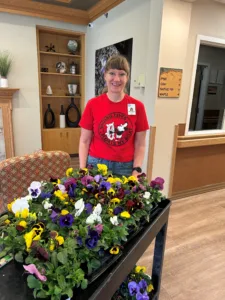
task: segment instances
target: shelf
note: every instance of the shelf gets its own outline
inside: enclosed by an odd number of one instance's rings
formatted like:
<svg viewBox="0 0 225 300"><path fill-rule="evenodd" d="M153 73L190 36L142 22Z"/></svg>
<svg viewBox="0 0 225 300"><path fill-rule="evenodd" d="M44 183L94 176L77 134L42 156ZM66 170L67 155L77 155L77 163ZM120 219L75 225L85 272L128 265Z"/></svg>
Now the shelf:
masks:
<svg viewBox="0 0 225 300"><path fill-rule="evenodd" d="M81 98L81 95L76 95L74 96L70 95L72 96L61 95L63 96L57 95L53 96L55 95L41 95L42 98L71 98L69 99L74 98Z"/></svg>
<svg viewBox="0 0 225 300"><path fill-rule="evenodd" d="M64 76L79 77L83 76L80 74L64 74L58 73L44 72L39 72L43 75L49 75Z"/></svg>
<svg viewBox="0 0 225 300"><path fill-rule="evenodd" d="M76 58L81 58L81 55L75 55L63 53L53 52L40 51L40 54L46 55L59 56L67 57Z"/></svg>

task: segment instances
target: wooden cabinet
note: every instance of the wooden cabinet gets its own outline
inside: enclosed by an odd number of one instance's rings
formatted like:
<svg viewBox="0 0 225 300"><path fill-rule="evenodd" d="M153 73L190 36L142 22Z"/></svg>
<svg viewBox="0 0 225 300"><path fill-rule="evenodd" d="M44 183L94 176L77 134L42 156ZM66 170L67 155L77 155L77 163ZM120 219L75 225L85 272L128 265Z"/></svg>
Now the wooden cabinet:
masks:
<svg viewBox="0 0 225 300"><path fill-rule="evenodd" d="M72 97L81 115L84 107L84 51L85 35L84 33L60 30L37 26L37 38L39 65L39 80L40 102L40 110L42 138L42 146L43 150L62 150L67 152L70 154L77 154L80 135L80 127L74 128L70 127L62 128L59 127L59 117L62 104L65 112L72 100ZM44 120L44 116L49 104L55 116L55 123L54 128L45 128ZM70 53L67 45L68 45L69 40L75 40L79 45L74 55ZM63 62L66 66L66 73L58 73L56 69L56 64L59 62ZM68 84L77 84L77 90L75 95L69 95ZM77 120L77 112L72 109L69 115L72 121ZM75 74L70 74L70 66L75 64ZM52 96L46 93L48 85L50 86L52 91ZM56 51L48 51L50 47Z"/></svg>
<svg viewBox="0 0 225 300"><path fill-rule="evenodd" d="M79 143L80 132L80 128L73 129L67 128L69 129L43 129L42 134L43 150L48 151L55 150L59 150L67 152L70 154L78 153Z"/></svg>

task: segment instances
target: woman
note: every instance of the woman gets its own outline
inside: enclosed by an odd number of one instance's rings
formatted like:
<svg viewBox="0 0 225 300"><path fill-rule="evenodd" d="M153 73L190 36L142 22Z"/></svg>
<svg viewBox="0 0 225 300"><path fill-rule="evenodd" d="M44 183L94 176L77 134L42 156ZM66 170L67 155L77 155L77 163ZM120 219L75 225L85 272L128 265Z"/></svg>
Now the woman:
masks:
<svg viewBox="0 0 225 300"><path fill-rule="evenodd" d="M87 164L91 164L95 166L99 163L106 164L113 174L117 175L136 176L142 172L141 167L144 159L146 131L149 127L144 106L141 102L127 95L124 91L130 75L130 69L129 64L125 57L119 55L111 57L106 64L104 76L108 92L88 101L79 124L81 128L81 133L79 149L80 168L84 168Z"/></svg>

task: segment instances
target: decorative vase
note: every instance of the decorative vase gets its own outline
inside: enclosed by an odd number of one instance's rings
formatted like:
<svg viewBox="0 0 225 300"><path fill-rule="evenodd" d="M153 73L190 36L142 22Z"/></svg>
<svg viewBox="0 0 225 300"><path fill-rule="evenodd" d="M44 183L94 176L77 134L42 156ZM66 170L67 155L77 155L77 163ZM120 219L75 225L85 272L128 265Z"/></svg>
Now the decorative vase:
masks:
<svg viewBox="0 0 225 300"><path fill-rule="evenodd" d="M46 91L47 96L48 95L52 95L53 94L52 89L50 85L48 85Z"/></svg>
<svg viewBox="0 0 225 300"><path fill-rule="evenodd" d="M75 96L75 95L77 91L77 85L75 84L68 84L68 89L69 95L74 96Z"/></svg>
<svg viewBox="0 0 225 300"><path fill-rule="evenodd" d="M53 128L55 125L55 116L53 111L50 106L50 104L48 104L48 107L44 115L44 124L45 128Z"/></svg>
<svg viewBox="0 0 225 300"><path fill-rule="evenodd" d="M8 79L5 77L1 77L0 82L0 87L3 88L8 88Z"/></svg>
<svg viewBox="0 0 225 300"><path fill-rule="evenodd" d="M61 105L60 118L59 122L60 124L60 128L65 128L65 115L63 105Z"/></svg>
<svg viewBox="0 0 225 300"><path fill-rule="evenodd" d="M66 63L64 62L57 62L56 65L56 72L59 73L63 74L66 73L67 67L66 68Z"/></svg>
<svg viewBox="0 0 225 300"><path fill-rule="evenodd" d="M65 118L66 116L66 123L68 127L78 127L79 122L81 117L80 113L77 107L74 102L74 98L71 98L71 102L66 111ZM69 118L69 113L73 110L77 111L76 112L77 118L75 121L71 121Z"/></svg>
<svg viewBox="0 0 225 300"><path fill-rule="evenodd" d="M70 74L76 74L76 68L77 68L75 63L73 61L70 65L69 72L70 70Z"/></svg>
<svg viewBox="0 0 225 300"><path fill-rule="evenodd" d="M74 54L75 54L76 51L78 47L78 44L76 40L69 40L67 45L69 52L69 53Z"/></svg>

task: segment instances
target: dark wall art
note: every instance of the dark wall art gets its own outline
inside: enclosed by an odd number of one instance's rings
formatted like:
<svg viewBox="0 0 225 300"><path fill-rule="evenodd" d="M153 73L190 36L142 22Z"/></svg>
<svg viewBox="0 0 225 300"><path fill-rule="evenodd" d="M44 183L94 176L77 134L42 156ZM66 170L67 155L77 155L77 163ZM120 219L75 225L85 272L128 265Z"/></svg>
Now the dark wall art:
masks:
<svg viewBox="0 0 225 300"><path fill-rule="evenodd" d="M107 61L110 56L119 54L125 56L129 62L131 67L132 59L132 52L133 38L126 40L105 47L100 49L96 50L95 61L95 95L100 95L102 92L105 86L104 76L105 66ZM130 85L128 82L127 89L127 93L130 94Z"/></svg>

